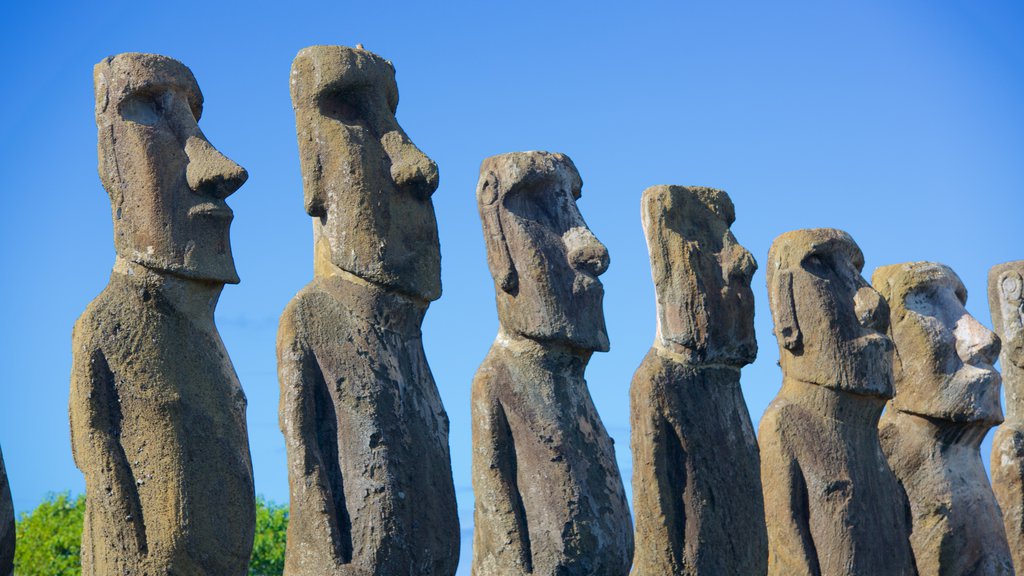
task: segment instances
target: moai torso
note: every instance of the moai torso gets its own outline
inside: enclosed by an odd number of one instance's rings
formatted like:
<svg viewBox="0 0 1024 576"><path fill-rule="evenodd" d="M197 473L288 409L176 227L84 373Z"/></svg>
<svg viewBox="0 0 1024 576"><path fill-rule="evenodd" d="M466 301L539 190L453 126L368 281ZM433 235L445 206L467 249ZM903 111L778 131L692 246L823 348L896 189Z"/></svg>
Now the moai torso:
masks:
<svg viewBox="0 0 1024 576"><path fill-rule="evenodd" d="M583 376L591 352L609 349L602 309L603 290L598 277L608 266L608 253L586 226L575 204L582 184L573 163L564 155L527 151L488 158L483 163L477 193L501 326L498 337L474 378L472 393L473 433L473 484L476 501L472 574L476 576L510 576L528 574L554 576L593 575L624 576L629 570L633 544L629 512L612 442L597 415Z"/></svg>
<svg viewBox="0 0 1024 576"><path fill-rule="evenodd" d="M775 240L769 253L768 280L771 307L784 379L782 389L763 415L759 429L762 478L769 543L769 574L775 576L819 575L824 576L909 576L916 573L908 537L909 529L906 506L896 479L887 465L879 443L877 425L886 400L892 396L891 341L884 334L889 316L885 302L860 275L864 257L847 233L827 228L788 232Z"/></svg>
<svg viewBox="0 0 1024 576"><path fill-rule="evenodd" d="M1024 261L1014 261L995 266L989 271L988 296L994 329L1001 339L1000 363L1005 390L1006 412L1005 421L995 432L990 462L994 492L1002 512L1005 532L1016 572L1024 575Z"/></svg>
<svg viewBox="0 0 1024 576"><path fill-rule="evenodd" d="M101 179L111 196L117 261L108 286L88 307L74 328L70 407L74 459L86 478L87 504L83 533L82 570L85 575L133 574L246 575L253 541L255 506L245 418L246 400L213 321L214 308L223 284L237 282L228 239L231 212L223 200L244 182L246 172L211 147L196 125L203 101L190 71L178 62L156 55L122 54L99 63L95 69Z"/></svg>
<svg viewBox="0 0 1024 576"><path fill-rule="evenodd" d="M3 459L2 452L0 452L0 576L11 576L13 572L13 565L15 546L15 520L12 499Z"/></svg>
<svg viewBox="0 0 1024 576"><path fill-rule="evenodd" d="M888 463L899 480L909 503L912 521L911 541L919 574L939 576L1002 576L1014 574L999 510L980 455L980 443L990 428L1002 421L999 374L992 367L999 352L999 339L964 310L968 294L957 275L945 265L918 262L881 267L873 275L873 285L890 304L890 334L895 345L894 368L895 394L881 420L879 434Z"/></svg>
<svg viewBox="0 0 1024 576"><path fill-rule="evenodd" d="M398 95L391 63L365 50L319 45L300 51L292 66L292 96L296 114L307 211L314 217L315 278L286 306L278 333L278 364L281 389L280 422L287 444L291 501L285 571L286 575L453 575L458 564L459 528L448 446L448 420L424 354L420 329L428 304L440 295L440 255L431 196L437 186L437 166L411 143L393 118Z"/></svg>
<svg viewBox="0 0 1024 576"><path fill-rule="evenodd" d="M634 576L743 574L764 575L767 569L767 544L757 442L739 383L741 367L755 360L756 344L753 328L753 296L749 283L757 265L750 253L737 243L729 229L734 217L734 207L725 192L706 188L655 186L643 192L642 213L657 297L658 329L655 343L634 375L631 387L631 409L635 530Z"/></svg>

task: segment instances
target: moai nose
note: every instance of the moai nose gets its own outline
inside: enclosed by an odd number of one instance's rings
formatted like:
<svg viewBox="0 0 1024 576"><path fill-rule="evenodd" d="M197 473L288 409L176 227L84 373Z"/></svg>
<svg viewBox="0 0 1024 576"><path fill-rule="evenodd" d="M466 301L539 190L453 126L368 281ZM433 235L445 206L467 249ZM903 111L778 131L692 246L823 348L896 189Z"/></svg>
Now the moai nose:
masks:
<svg viewBox="0 0 1024 576"><path fill-rule="evenodd" d="M998 357L1001 347L1001 342L996 334L982 325L970 314L964 313L957 322L954 331L956 342L956 347L958 355L965 364L972 365L992 365Z"/></svg>
<svg viewBox="0 0 1024 576"><path fill-rule="evenodd" d="M869 286L861 286L854 296L855 310L859 322L863 327L884 333L888 330L889 322L889 308L886 302L879 293Z"/></svg>
<svg viewBox="0 0 1024 576"><path fill-rule="evenodd" d="M400 130L392 130L384 135L381 140L386 152L390 158L391 164L390 172L393 180L399 188L407 191L415 196L424 200L428 199L437 188L439 179L438 168L436 164L412 143L406 135Z"/></svg>
<svg viewBox="0 0 1024 576"><path fill-rule="evenodd" d="M198 136L192 136L186 141L185 151L189 160L186 175L188 185L196 193L220 199L224 199L236 191L247 179L248 175L246 170L225 156L213 147L206 139Z"/></svg>
<svg viewBox="0 0 1024 576"><path fill-rule="evenodd" d="M586 272L595 276L599 276L607 270L610 259L607 249L585 225L572 228L563 235L563 240L566 245L569 263L575 269Z"/></svg>

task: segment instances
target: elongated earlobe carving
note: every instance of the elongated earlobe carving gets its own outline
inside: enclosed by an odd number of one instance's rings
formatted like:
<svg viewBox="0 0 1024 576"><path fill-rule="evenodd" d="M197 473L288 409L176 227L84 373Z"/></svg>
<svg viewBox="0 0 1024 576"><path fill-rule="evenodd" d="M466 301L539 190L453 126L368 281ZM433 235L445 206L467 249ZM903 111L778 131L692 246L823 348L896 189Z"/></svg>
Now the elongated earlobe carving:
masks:
<svg viewBox="0 0 1024 576"><path fill-rule="evenodd" d="M484 175L482 183L479 187L479 204L488 257L488 264L495 283L506 293L516 295L518 288L518 276L510 255L500 216L500 203L498 191L498 182L495 174L490 172Z"/></svg>
<svg viewBox="0 0 1024 576"><path fill-rule="evenodd" d="M779 283L779 292L775 295L776 301L773 308L777 313L775 325L777 336L785 349L797 353L802 347L802 337L797 319L793 294L793 276L791 272L785 271Z"/></svg>

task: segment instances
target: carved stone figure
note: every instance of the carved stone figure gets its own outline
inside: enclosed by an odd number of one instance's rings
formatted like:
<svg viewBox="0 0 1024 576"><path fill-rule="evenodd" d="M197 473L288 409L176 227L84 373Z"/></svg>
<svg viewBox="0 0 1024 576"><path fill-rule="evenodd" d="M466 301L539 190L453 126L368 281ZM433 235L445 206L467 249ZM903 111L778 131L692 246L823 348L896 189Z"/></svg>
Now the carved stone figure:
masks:
<svg viewBox="0 0 1024 576"><path fill-rule="evenodd" d="M428 305L441 295L439 242L431 196L439 184L437 166L413 144L394 118L398 97L393 65L369 51L338 46L315 46L301 50L292 64L291 91L296 118L306 209L314 221L314 278L288 305L280 321L277 346L281 392L280 424L286 440L291 498L285 575L453 575L458 565L459 527L448 445L448 420L423 350L421 326Z"/></svg>
<svg viewBox="0 0 1024 576"><path fill-rule="evenodd" d="M647 189L642 196L642 220L650 255L657 302L657 333L654 344L633 377L631 388L631 410L636 554L632 571L635 576L765 574L767 570L767 544L757 442L739 383L741 367L754 361L757 351L754 329L754 303L750 282L757 265L751 254L737 242L729 228L735 218L734 206L725 191L699 187L657 186Z"/></svg>
<svg viewBox="0 0 1024 576"><path fill-rule="evenodd" d="M608 250L591 234L576 205L583 184L572 161L562 153L524 152L494 156L483 161L477 193L490 270L494 279L500 329L492 348L475 375L472 388L473 442L473 484L476 497L473 570L475 576L545 575L550 576L598 575L623 576L629 572L633 549L630 515L611 440L599 418L584 380L584 370L593 352L610 349L602 310L603 288L598 278L609 265Z"/></svg>
<svg viewBox="0 0 1024 576"><path fill-rule="evenodd" d="M999 358L1005 387L1006 415L1005 421L995 432L990 462L994 492L1002 512L1005 532L1017 574L1024 574L1024 260L997 265L990 270L988 281L988 297L994 329L1001 339L1002 346Z"/></svg>
<svg viewBox="0 0 1024 576"><path fill-rule="evenodd" d="M1014 573L998 506L980 456L980 444L990 428L1002 421L999 375L992 366L999 354L999 338L975 320L965 309L967 293L957 274L944 265L927 262L916 262L881 267L873 274L872 283L890 305L890 335L895 345L893 372L896 392L881 420L879 432L883 450L908 499L912 522L911 542L919 574L941 576L1006 576Z"/></svg>
<svg viewBox="0 0 1024 576"><path fill-rule="evenodd" d="M6 473L2 452L0 452L0 576L11 576L13 572L13 566L15 547L15 519L10 489Z"/></svg>
<svg viewBox="0 0 1024 576"><path fill-rule="evenodd" d="M111 199L116 260L109 284L80 317L74 328L70 400L72 448L77 466L85 475L87 498L82 547L82 571L85 576L121 574L245 575L253 543L255 506L245 415L246 399L214 323L214 309L224 284L238 281L228 241L232 212L224 200L246 181L246 171L213 148L197 125L202 109L202 96L192 72L179 62L160 55L126 53L105 59L94 67L100 178Z"/></svg>
<svg viewBox="0 0 1024 576"><path fill-rule="evenodd" d="M771 308L784 380L782 388L764 414L759 431L761 466L769 544L769 574L780 576L816 575L827 576L904 576L916 574L910 544L906 506L896 479L888 467L880 447L877 426L884 404L892 395L892 342L886 335L889 312L885 301L861 276L863 254L848 233L832 229L810 229L787 232L776 239L770 249L767 276Z"/></svg>

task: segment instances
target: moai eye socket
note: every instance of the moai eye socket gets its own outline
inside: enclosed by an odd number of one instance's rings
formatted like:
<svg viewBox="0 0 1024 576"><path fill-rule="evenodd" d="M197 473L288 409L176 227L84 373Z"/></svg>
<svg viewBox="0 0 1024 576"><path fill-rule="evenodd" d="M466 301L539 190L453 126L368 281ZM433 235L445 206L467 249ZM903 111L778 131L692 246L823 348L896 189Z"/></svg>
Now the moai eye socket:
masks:
<svg viewBox="0 0 1024 576"><path fill-rule="evenodd" d="M813 253L803 259L800 266L806 271L815 276L827 281L829 278L829 264L821 254Z"/></svg>
<svg viewBox="0 0 1024 576"><path fill-rule="evenodd" d="M163 107L160 101L151 94L137 94L129 97L122 102L119 111L122 118L129 121L148 126L152 126L159 122L163 114Z"/></svg>
<svg viewBox="0 0 1024 576"><path fill-rule="evenodd" d="M320 112L325 116L350 125L366 125L366 112L363 91L358 88L350 88L343 91L328 92L320 97Z"/></svg>

